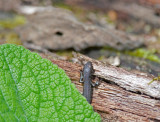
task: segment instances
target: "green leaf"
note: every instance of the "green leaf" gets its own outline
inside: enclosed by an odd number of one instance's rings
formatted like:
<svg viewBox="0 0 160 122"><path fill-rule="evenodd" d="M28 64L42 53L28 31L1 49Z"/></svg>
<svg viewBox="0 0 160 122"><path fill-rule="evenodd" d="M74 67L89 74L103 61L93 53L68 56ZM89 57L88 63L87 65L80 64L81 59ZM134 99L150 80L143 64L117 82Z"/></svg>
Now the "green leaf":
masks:
<svg viewBox="0 0 160 122"><path fill-rule="evenodd" d="M49 121L56 122L76 122L80 121L85 122L100 122L101 120L100 115L93 111L93 108L79 92L71 82L67 75L65 74L64 70L60 69L57 65L52 64L52 62L46 59L42 59L38 54L32 53L28 50L23 47L10 44L0 45L0 122L6 121L7 122L17 122L15 121L23 122L27 121L31 122L32 121L45 122Z"/></svg>

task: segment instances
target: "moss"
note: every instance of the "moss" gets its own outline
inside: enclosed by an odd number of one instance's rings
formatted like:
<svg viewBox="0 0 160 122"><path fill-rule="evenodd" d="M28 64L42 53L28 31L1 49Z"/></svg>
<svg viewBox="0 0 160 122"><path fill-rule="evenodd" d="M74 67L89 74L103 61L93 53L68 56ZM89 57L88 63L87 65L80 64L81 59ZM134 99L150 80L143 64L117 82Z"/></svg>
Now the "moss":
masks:
<svg viewBox="0 0 160 122"><path fill-rule="evenodd" d="M112 52L114 52L120 55L121 54L127 54L128 55L137 57L146 59L152 61L159 63L160 63L160 59L156 54L157 51L154 49L150 50L142 48L139 48L135 50L131 51L119 51L113 48L107 46L105 47L101 50L102 52L108 50ZM101 59L104 57L99 58Z"/></svg>
<svg viewBox="0 0 160 122"><path fill-rule="evenodd" d="M101 61L104 60L106 57L102 55L103 56L101 56L97 59Z"/></svg>
<svg viewBox="0 0 160 122"><path fill-rule="evenodd" d="M124 51L126 52L124 53L129 55L138 57L150 60L156 62L160 63L160 58L159 57L155 55L156 51L157 50L149 50L142 48L138 48L140 49L137 49L133 51Z"/></svg>
<svg viewBox="0 0 160 122"><path fill-rule="evenodd" d="M9 33L1 33L0 36L0 40L4 40L3 44L4 43L8 43L11 44L22 45L22 44L21 40L20 40L18 35L16 33L12 32L7 32Z"/></svg>
<svg viewBox="0 0 160 122"><path fill-rule="evenodd" d="M59 51L55 53L58 55L67 57L67 59L71 59L73 57L72 54L72 50L67 50L63 51Z"/></svg>
<svg viewBox="0 0 160 122"><path fill-rule="evenodd" d="M72 10L72 7L63 3L57 3L53 5L56 7L63 8L68 10Z"/></svg>
<svg viewBox="0 0 160 122"><path fill-rule="evenodd" d="M26 23L26 20L23 16L17 15L11 19L8 19L0 20L0 26L1 28L12 29L20 25L22 25Z"/></svg>
<svg viewBox="0 0 160 122"><path fill-rule="evenodd" d="M53 6L65 9L72 11L76 17L82 21L87 21L87 15L92 11L86 10L87 9L80 7L82 6L76 6L78 5L73 6L62 3L58 2L60 3L55 3Z"/></svg>
<svg viewBox="0 0 160 122"><path fill-rule="evenodd" d="M79 15L85 13L85 10L78 6L72 6L62 3L58 3L53 5L56 7L57 7L69 10L73 12L77 15Z"/></svg>
<svg viewBox="0 0 160 122"><path fill-rule="evenodd" d="M102 51L106 51L107 50L115 52L121 52L119 51L118 50L113 48L109 46L105 46L100 50Z"/></svg>

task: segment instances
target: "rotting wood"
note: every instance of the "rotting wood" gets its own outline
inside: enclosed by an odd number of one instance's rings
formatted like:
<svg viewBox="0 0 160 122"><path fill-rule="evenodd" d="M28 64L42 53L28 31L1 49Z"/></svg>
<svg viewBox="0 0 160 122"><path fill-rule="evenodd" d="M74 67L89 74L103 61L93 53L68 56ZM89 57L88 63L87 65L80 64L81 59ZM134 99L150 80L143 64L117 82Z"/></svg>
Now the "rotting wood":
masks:
<svg viewBox="0 0 160 122"><path fill-rule="evenodd" d="M83 55L79 54L74 54L79 56L78 57L74 57L78 60L83 62L87 61L91 61L93 64L95 70L95 76L97 77L104 78L100 85L99 84L98 88L94 88L93 94L92 105L96 111L100 113L103 122L115 122L120 121L118 122L137 121L146 122L151 121L149 122L156 121L160 121L160 102L158 99L154 99L154 98L147 95L142 94L129 91L122 88L115 84L112 84L108 82L105 82L106 77L103 76L108 74L102 74L101 70L104 71L102 68L98 69L101 66L104 66L100 62L89 58ZM80 77L80 70L82 70L82 65L62 60L60 60L49 57L49 58L53 63L58 65L60 67L66 71L67 75L71 78L72 82L76 85L77 89L82 93L82 88L83 90L82 84L78 82ZM122 70L123 69L119 68L114 67L118 73L122 72L123 76L126 72L129 75L135 75L135 73L130 72ZM148 79L148 80L152 79L150 76L138 75L135 76L141 79L144 77L144 79ZM118 76L118 78L112 78L111 76L106 78L112 81L118 80L121 81ZM113 67L110 66L106 66L112 71L106 70L109 72L113 72ZM135 77L130 77L132 78L130 82L129 82L130 84L133 78L133 81ZM135 83L132 87L136 87ZM151 91L153 89L149 87L148 87ZM152 84L154 86L156 82ZM123 80L126 78L124 76ZM96 67L96 65L99 66L99 67ZM138 85L137 83L137 87L139 87ZM125 81L128 80L127 78Z"/></svg>

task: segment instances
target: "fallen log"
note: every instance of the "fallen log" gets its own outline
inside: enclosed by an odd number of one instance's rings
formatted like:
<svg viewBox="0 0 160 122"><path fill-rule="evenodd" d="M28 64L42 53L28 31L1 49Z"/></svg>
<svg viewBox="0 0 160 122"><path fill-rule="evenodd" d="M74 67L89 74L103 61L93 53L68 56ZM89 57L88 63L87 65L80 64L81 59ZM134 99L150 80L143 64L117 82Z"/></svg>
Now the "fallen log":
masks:
<svg viewBox="0 0 160 122"><path fill-rule="evenodd" d="M91 61L95 70L95 74L94 72L95 77L102 79L102 81L98 88L94 88L93 95L92 104L95 110L95 111L99 112L104 122L109 121L109 122L118 121L122 122L129 121L139 121L143 122L150 121L160 121L160 100L159 102L160 94L160 83L156 82L157 81L154 82L150 85L147 84L153 77L149 75L144 75L143 73L139 74L133 73L117 67L109 66L111 65L104 66L104 64L98 61L85 56L80 54L74 53L74 56L76 60L81 62L84 63L87 61ZM80 64L70 62L62 60L60 60L49 57L50 60L66 71L67 75L71 78L72 82L76 85L77 89L82 93L82 84L78 82L80 77L80 71L82 70L83 66ZM47 57L46 55L42 55L42 57Z"/></svg>
<svg viewBox="0 0 160 122"><path fill-rule="evenodd" d="M121 68L116 67L102 63L101 62L90 58L85 56L78 53L74 53L75 57L80 61L84 63L87 61L91 61L95 70L95 75L105 79L111 81L115 83L121 87L126 89L126 90L134 92L138 92L151 96L151 97L160 98L160 84L159 82L155 82L150 85L147 84L151 81L152 81L153 77L153 76L150 75L150 77L148 74L140 72L136 73L134 72L130 72Z"/></svg>

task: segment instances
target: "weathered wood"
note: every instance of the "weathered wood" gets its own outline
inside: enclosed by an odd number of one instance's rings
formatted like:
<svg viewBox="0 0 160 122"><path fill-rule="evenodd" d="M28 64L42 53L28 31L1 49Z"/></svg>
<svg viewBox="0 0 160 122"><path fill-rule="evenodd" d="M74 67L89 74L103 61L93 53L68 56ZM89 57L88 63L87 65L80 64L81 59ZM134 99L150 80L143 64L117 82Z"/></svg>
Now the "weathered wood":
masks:
<svg viewBox="0 0 160 122"><path fill-rule="evenodd" d="M158 99L154 99L154 98L147 95L144 95L139 93L131 92L132 89L140 90L141 87L152 78L150 76L146 76L141 74L137 75L134 73L123 70L124 69L108 66L107 65L108 71L99 61L97 61L89 58L80 54L74 54L79 56L76 59L83 62L88 61L90 60L93 64L95 70L95 74L93 74L97 77L104 78L100 85L99 84L98 88L94 88L93 95L92 104L95 110L95 111L99 112L104 122L113 122L118 121L122 122L129 121L139 121L143 122L154 121L160 121L160 102ZM53 58L49 57L50 60L66 71L67 75L71 78L72 82L76 85L77 89L82 93L82 84L78 82L80 77L80 70L82 70L83 65L72 63L67 61L59 60L54 60ZM124 86L130 85L127 87L134 87L129 91L121 87L119 83L118 85L118 81L122 83L122 78L126 83L128 79L129 81L126 85L123 81ZM147 88L142 88L143 90L147 89L151 90L150 95L151 95L154 90L153 86L156 87L155 85L160 86L157 82L154 82L151 86L147 86ZM142 80L142 86L139 84L135 82L131 82L135 80L139 81ZM116 81L116 84L112 84L111 82L106 82L105 78L114 82ZM105 73L103 73L107 71L109 74ZM124 77L125 75L127 76L128 74L128 77ZM118 75L113 75L113 74L117 74ZM157 95L158 94L153 94L153 95ZM104 69L100 68L104 67Z"/></svg>
<svg viewBox="0 0 160 122"><path fill-rule="evenodd" d="M143 45L144 43L142 38L116 30L88 24L78 21L71 11L68 11L60 8L48 7L38 7L26 6L22 6L19 8L19 12L23 12L23 11L27 10L26 12L30 12L28 10L35 10L32 14L28 16L26 14L27 22L25 25L16 28L15 31L19 34L21 39L23 43L32 43L46 49L53 50L61 50L73 48L77 51L85 49L89 47L101 47L105 45L108 46L115 48L118 50L134 49ZM97 42L98 39L98 44Z"/></svg>
<svg viewBox="0 0 160 122"><path fill-rule="evenodd" d="M111 81L115 83L121 87L124 88L129 91L138 92L151 96L151 97L160 98L160 82L153 82L152 84L148 85L148 84L153 78L154 77L145 73L140 72L136 73L137 72L130 72L121 68L116 67L102 63L101 62L90 58L78 53L74 53L75 57L80 61L82 62L91 61L95 70L95 75L105 79Z"/></svg>
<svg viewBox="0 0 160 122"><path fill-rule="evenodd" d="M113 117L120 121L147 121L152 119L156 120L160 120L160 101L158 100L152 99L149 97L145 95L138 94L130 92L127 91L115 85L108 84L104 82L102 82L100 86L96 89L94 89L93 96L92 104L95 110L99 111L104 114L103 115L104 119L108 119L109 117ZM74 82L79 90L82 91L82 86L80 85L76 82Z"/></svg>

